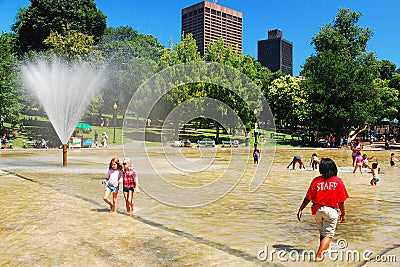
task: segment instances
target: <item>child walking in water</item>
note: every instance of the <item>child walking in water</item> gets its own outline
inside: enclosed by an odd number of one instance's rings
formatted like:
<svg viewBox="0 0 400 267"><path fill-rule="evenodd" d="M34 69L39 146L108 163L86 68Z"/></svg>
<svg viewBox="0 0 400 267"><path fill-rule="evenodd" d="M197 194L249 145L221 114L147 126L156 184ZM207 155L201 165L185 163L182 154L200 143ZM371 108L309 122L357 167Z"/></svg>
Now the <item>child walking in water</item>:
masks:
<svg viewBox="0 0 400 267"><path fill-rule="evenodd" d="M379 180L380 180L379 177L380 168L378 168L378 159L376 159L376 163L373 163L372 166L371 170L372 174L372 178L373 177L370 182L371 185L376 185Z"/></svg>
<svg viewBox="0 0 400 267"><path fill-rule="evenodd" d="M399 161L394 155L396 154L392 153L391 152L390 161L390 166L394 166L395 165L395 161Z"/></svg>
<svg viewBox="0 0 400 267"><path fill-rule="evenodd" d="M349 197L344 184L341 178L337 177L337 167L334 161L329 158L322 158L320 162L319 171L321 175L313 179L311 183L304 199L298 211L297 216L298 220L301 221L303 208L304 209L310 201L313 203L311 210L315 218L320 235L320 245L315 260L318 261L322 261L324 252L329 248L332 239L335 233L337 222L339 217L342 223L346 220L344 202ZM337 209L340 209L341 215L339 215Z"/></svg>
<svg viewBox="0 0 400 267"><path fill-rule="evenodd" d="M133 197L134 193L135 192L139 192L138 183L138 179L137 174L130 161L127 157L123 161L123 171L124 175L123 180L123 192L126 206L127 214L128 215L133 215L134 211Z"/></svg>
<svg viewBox="0 0 400 267"><path fill-rule="evenodd" d="M375 157L373 156L369 158L368 159L367 154L363 154L362 159L363 159L362 162L362 167L365 168L371 169L371 168L368 163L369 161L370 160Z"/></svg>
<svg viewBox="0 0 400 267"><path fill-rule="evenodd" d="M359 151L357 151L357 155L355 159L356 165L354 167L353 173L355 173L357 169L358 168L359 168L361 175L362 173L362 171L363 159L361 155L361 152Z"/></svg>
<svg viewBox="0 0 400 267"><path fill-rule="evenodd" d="M256 145L255 143L254 148L253 154L254 164L258 164L259 157L260 155L260 151L257 146L257 143Z"/></svg>
<svg viewBox="0 0 400 267"><path fill-rule="evenodd" d="M110 204L110 211L112 212L116 212L117 208L117 199L119 188L119 184L122 183L123 179L122 165L119 160L118 158L112 158L109 164L109 169L107 175L105 179L106 184L106 188L103 199L109 206ZM112 201L109 200L109 197L112 192Z"/></svg>
<svg viewBox="0 0 400 267"><path fill-rule="evenodd" d="M312 165L312 169L314 170L316 169L318 164L319 164L319 159L316 153L313 153L311 157L311 161L310 164Z"/></svg>

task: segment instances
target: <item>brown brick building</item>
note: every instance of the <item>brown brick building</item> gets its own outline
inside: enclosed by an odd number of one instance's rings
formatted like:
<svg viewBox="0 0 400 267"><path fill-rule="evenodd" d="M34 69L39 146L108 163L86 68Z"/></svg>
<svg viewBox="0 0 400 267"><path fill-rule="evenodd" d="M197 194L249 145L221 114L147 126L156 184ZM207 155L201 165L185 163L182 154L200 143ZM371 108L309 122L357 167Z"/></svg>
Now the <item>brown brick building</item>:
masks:
<svg viewBox="0 0 400 267"><path fill-rule="evenodd" d="M206 1L203 1L182 10L182 33L185 34L192 33L194 38L196 41L201 57L205 53L207 44L220 38L222 38L226 45L230 45L242 52L242 13L219 5L218 4Z"/></svg>

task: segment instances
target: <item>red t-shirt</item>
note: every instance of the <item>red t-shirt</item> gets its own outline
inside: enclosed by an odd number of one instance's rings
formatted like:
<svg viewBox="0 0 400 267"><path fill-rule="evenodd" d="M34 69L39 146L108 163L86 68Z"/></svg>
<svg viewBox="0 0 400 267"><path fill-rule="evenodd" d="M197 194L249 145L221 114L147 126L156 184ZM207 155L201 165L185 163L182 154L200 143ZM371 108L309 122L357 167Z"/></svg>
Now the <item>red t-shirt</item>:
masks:
<svg viewBox="0 0 400 267"><path fill-rule="evenodd" d="M137 175L135 169L131 168L128 170L124 170L123 185L125 187L131 187L135 188L136 187L137 179Z"/></svg>
<svg viewBox="0 0 400 267"><path fill-rule="evenodd" d="M306 195L307 199L313 202L312 208L312 214L315 214L319 207L323 206L327 206L335 208L339 208L338 203L343 202L349 197L342 179L336 176L330 177L329 179L325 180L323 176L319 176L314 178L310 185Z"/></svg>

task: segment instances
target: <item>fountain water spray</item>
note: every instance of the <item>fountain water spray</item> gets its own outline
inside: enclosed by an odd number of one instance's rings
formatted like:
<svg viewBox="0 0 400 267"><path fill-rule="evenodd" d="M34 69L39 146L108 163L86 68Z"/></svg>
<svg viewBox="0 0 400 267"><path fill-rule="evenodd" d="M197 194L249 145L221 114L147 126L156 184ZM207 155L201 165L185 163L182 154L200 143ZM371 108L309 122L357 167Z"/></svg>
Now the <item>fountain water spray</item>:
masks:
<svg viewBox="0 0 400 267"><path fill-rule="evenodd" d="M51 122L59 138L63 145L63 166L67 166L67 154L68 142L78 122L85 111L93 96L94 92L104 84L104 74L102 69L96 68L86 62L81 61L73 62L68 62L53 55L51 58L39 57L26 62L21 68L21 72L25 87L36 94Z"/></svg>

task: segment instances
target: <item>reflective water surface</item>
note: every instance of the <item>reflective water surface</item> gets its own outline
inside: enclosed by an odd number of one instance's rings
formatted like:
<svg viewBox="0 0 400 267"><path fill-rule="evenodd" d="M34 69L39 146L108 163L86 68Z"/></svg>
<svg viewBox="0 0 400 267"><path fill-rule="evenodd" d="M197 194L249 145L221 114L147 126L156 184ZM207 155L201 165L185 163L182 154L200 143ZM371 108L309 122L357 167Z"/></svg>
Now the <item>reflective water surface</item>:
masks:
<svg viewBox="0 0 400 267"><path fill-rule="evenodd" d="M123 149L105 150L69 150L68 155L68 167L61 167L62 155L60 150L9 150L0 152L0 192L4 200L0 214L0 241L3 252L0 256L0 262L6 265L67 266L85 265L102 266L118 265L127 266L240 266L266 265L299 266L303 261L295 256L318 247L318 234L309 206L304 212L302 223L297 221L296 214L311 180L319 173L310 169L311 153L316 152L320 157L332 157L339 167L339 175L344 181L350 196L346 203L347 222L339 224L333 242L338 258L324 260L325 266L384 266L379 263L366 261L362 253L375 260L400 261L400 228L399 163L394 167L389 166L390 153L398 151L368 150L364 152L379 159L381 181L375 186L370 186L371 174L367 169L363 174L352 172L350 151L338 149L299 149L277 148L272 166L262 186L250 193L249 186L257 167L252 161L248 149L237 149L234 159L230 149L205 150L176 148L176 152L184 158L193 160L208 153L213 155L209 168L191 173L169 168L164 162L164 151L155 147L146 149L147 156L151 157L156 167L149 166L142 160L143 152L138 151L137 159L131 158L138 172L140 182L143 186L142 191L134 196L137 211L134 217L124 215L124 206L122 192L118 198L118 214L112 214L102 199L104 188L100 183L107 170L108 162L114 156L123 158ZM238 182L226 195L206 205L184 208L158 201L146 193L146 182L158 183L151 168L155 168L166 182L184 187L193 186L199 187L212 183L225 169L230 166L230 176ZM294 155L300 155L305 163L307 170L286 169ZM163 198L178 198L175 191L169 192L164 183L154 195L163 194ZM216 188L210 187L204 196L221 193ZM354 259L345 254L349 252L361 253L361 259ZM179 198L195 199L203 196L187 195ZM262 152L261 158L268 153L267 149ZM384 262L385 266L399 264ZM306 259L307 264L314 264Z"/></svg>

